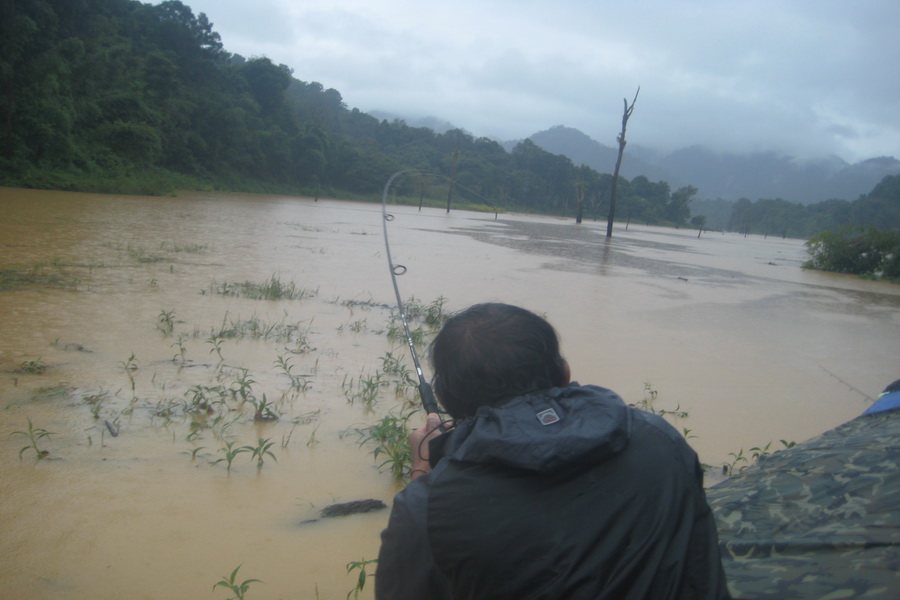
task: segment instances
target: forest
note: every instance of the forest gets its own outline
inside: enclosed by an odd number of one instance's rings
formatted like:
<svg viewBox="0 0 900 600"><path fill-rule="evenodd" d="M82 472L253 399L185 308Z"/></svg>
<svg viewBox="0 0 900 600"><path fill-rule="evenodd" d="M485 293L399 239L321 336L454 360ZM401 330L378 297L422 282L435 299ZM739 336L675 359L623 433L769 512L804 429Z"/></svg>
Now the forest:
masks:
<svg viewBox="0 0 900 600"><path fill-rule="evenodd" d="M0 185L39 188L139 194L168 194L180 188L288 193L362 199L377 198L388 176L401 169L415 169L419 173L399 179L396 191L401 200L451 206L575 216L580 202L586 219L606 219L612 176L544 150L526 138L508 152L496 141L457 129L441 133L395 121L380 120L345 104L339 91L296 78L292 69L263 57L245 57L227 52L208 17L178 0L147 4L133 0L33 0L0 3ZM694 185L672 190L667 182L640 177L617 180L617 219L628 222L717 229L801 238L849 225L900 229L900 176L888 176L869 193L851 201L830 198L807 206L785 199L700 200Z"/></svg>

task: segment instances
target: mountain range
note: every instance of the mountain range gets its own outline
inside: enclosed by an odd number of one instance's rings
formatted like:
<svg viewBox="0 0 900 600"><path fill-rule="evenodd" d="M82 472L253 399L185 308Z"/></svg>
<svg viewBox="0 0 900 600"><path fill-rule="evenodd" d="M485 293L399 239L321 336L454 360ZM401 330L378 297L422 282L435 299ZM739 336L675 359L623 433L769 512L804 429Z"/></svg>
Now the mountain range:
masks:
<svg viewBox="0 0 900 600"><path fill-rule="evenodd" d="M747 154L723 153L698 145L690 146L671 152L663 152L629 143L626 148L619 174L628 179L643 175L652 181L667 181L673 191L681 186L692 185L698 188L697 199L721 199L733 201L743 198L753 200L778 198L806 205L830 199L854 200L867 193L886 176L900 174L900 161L893 157L876 157L851 164L838 157L818 159L800 159L772 151ZM532 134L529 138L538 146L549 152L566 156L577 165L584 164L601 173L612 173L619 149L598 142L577 129L560 125ZM409 126L429 128L441 133L454 128L452 124L434 117L422 119L405 119ZM400 118L389 113L372 111L372 115L380 119ZM509 152L522 140L500 142Z"/></svg>
<svg viewBox="0 0 900 600"><path fill-rule="evenodd" d="M744 197L754 200L765 198L780 198L805 205L830 199L854 200L867 193L886 176L900 173L900 161L892 157L878 157L851 164L837 157L802 160L774 152L746 154L721 153L701 146L692 146L666 153L635 145L627 144L620 172L628 180L642 174L652 180L668 181L673 190L686 185L693 185L699 189L697 198L735 200ZM601 144L577 129L557 126L529 136L535 144L550 152L567 156L576 164L585 164L601 172L613 172L618 149ZM517 142L509 142L505 147L514 147Z"/></svg>

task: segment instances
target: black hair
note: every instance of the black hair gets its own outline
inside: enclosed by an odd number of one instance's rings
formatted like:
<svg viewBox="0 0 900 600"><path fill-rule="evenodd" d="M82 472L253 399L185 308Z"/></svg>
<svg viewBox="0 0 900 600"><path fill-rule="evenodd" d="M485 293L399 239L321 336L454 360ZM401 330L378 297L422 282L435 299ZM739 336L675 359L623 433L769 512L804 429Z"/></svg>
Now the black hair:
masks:
<svg viewBox="0 0 900 600"><path fill-rule="evenodd" d="M455 420L473 416L479 407L487 405L496 406L511 398L531 392L565 385L565 370L556 332L546 320L525 309L502 303L486 303L472 306L449 319L431 344L430 355L434 371L433 386L436 396L447 411Z"/></svg>
<svg viewBox="0 0 900 600"><path fill-rule="evenodd" d="M900 390L900 378L887 386L882 393L883 394L892 393Z"/></svg>

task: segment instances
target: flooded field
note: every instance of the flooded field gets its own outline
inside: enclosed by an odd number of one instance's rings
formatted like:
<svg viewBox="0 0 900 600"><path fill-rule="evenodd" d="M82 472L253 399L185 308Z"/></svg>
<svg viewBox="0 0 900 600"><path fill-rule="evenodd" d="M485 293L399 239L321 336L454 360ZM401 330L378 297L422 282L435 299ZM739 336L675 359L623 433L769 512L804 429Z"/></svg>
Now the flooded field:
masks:
<svg viewBox="0 0 900 600"><path fill-rule="evenodd" d="M326 504L372 498L389 503L398 488L384 453L373 456L372 426L408 413L412 392L402 384L412 364L404 343L391 335L393 297L378 205L273 196L192 193L169 199L0 189L0 579L3 597L28 599L227 598L228 589L213 586L240 565L237 580L260 579L246 594L248 599L346 598L358 576L346 564L375 558L388 510L310 522ZM756 447L808 438L858 415L885 385L900 375L900 286L800 269L806 250L801 241L632 226L605 240L605 223L572 224L572 220L392 207L391 248L394 261L409 268L398 284L414 306L451 312L480 301L510 301L546 315L558 330L575 379L612 388L633 404L656 392L655 408L687 412L675 422L713 472ZM276 287L282 299L256 299Z"/></svg>

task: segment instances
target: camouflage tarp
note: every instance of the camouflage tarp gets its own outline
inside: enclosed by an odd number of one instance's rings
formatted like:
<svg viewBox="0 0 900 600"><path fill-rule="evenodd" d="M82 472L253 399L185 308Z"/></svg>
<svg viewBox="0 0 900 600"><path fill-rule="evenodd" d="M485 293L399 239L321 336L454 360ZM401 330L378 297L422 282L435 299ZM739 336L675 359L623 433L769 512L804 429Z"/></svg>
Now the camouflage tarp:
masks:
<svg viewBox="0 0 900 600"><path fill-rule="evenodd" d="M730 590L735 599L815 599L872 598L897 600L900 596L900 410L860 417L797 446L761 458L754 466L707 490L707 497L716 515L724 566Z"/></svg>

